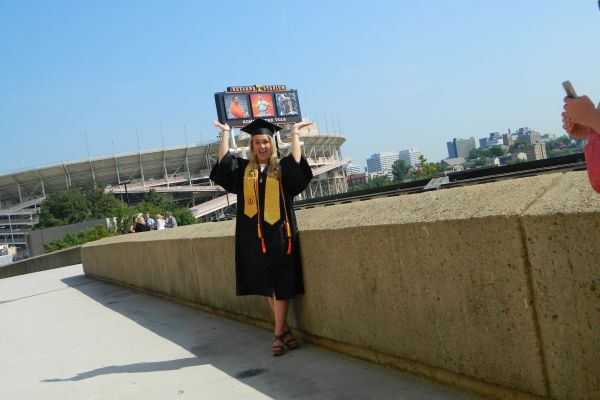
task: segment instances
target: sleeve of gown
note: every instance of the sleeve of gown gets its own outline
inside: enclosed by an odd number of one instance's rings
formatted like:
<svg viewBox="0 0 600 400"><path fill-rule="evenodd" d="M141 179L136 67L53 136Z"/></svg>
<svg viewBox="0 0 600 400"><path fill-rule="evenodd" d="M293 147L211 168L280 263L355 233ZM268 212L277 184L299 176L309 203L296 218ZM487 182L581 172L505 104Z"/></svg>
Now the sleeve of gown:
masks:
<svg viewBox="0 0 600 400"><path fill-rule="evenodd" d="M282 158L280 162L282 173L282 182L283 190L290 195L295 196L302 192L308 185L313 176L312 171L306 159L302 156L299 163L296 162L291 155Z"/></svg>
<svg viewBox="0 0 600 400"><path fill-rule="evenodd" d="M243 162L244 160L227 153L220 162L217 162L212 169L210 175L210 179L222 187L227 191L234 194L238 194L240 169L244 168Z"/></svg>

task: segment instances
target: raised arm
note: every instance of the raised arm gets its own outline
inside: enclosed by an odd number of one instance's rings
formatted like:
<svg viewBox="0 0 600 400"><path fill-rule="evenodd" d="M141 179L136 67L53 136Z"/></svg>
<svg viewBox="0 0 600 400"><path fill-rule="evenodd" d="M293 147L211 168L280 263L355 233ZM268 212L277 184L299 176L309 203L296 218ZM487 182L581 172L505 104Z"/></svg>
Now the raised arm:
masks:
<svg viewBox="0 0 600 400"><path fill-rule="evenodd" d="M222 124L216 120L213 120L213 125L220 130L220 145L218 155L218 162L220 162L223 158L229 151L229 141L231 130L228 124Z"/></svg>
<svg viewBox="0 0 600 400"><path fill-rule="evenodd" d="M302 153L300 143L298 130L304 128L312 123L301 123L299 124L294 124L290 127L291 145L291 153L294 160L298 163L300 162Z"/></svg>

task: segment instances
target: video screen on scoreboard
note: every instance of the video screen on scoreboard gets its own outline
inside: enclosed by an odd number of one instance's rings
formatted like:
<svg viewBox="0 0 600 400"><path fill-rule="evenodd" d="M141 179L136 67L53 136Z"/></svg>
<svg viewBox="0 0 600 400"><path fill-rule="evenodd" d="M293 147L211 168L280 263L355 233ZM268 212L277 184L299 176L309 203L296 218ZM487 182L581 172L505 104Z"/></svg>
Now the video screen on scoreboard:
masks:
<svg viewBox="0 0 600 400"><path fill-rule="evenodd" d="M250 118L250 109L248 100L247 96L234 94L226 94L223 99L225 107L227 118L231 120L237 119Z"/></svg>
<svg viewBox="0 0 600 400"><path fill-rule="evenodd" d="M250 94L250 99L252 107L252 114L255 118L258 117L264 118L267 117L275 117L275 108L273 102L273 98L271 94L263 93L259 93L257 94Z"/></svg>

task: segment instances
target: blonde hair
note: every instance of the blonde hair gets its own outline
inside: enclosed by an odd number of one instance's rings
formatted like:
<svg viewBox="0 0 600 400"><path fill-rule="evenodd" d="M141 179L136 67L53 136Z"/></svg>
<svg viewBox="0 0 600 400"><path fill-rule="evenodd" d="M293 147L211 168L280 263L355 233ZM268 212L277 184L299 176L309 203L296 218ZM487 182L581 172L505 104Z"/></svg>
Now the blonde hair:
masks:
<svg viewBox="0 0 600 400"><path fill-rule="evenodd" d="M275 178L280 180L281 174L281 169L278 157L277 156L277 151L273 136L267 135L271 145L271 154L267 162L266 168L267 175ZM249 166L250 166L250 170L256 170L260 171L260 165L257 157L253 149L253 139L252 137L250 142L251 146L251 154Z"/></svg>

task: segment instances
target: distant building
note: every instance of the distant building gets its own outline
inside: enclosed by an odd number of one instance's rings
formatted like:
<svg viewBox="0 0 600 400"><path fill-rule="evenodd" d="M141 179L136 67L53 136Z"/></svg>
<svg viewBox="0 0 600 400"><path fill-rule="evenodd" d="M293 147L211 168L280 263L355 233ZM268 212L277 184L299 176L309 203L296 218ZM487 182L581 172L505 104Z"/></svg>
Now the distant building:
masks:
<svg viewBox="0 0 600 400"><path fill-rule="evenodd" d="M366 160L367 167L367 171L370 173L378 172L381 171L381 160L380 155L381 154L378 153L371 155L371 157Z"/></svg>
<svg viewBox="0 0 600 400"><path fill-rule="evenodd" d="M448 141L447 144L448 153L448 157L449 159L456 158L458 157L455 146L454 141Z"/></svg>
<svg viewBox="0 0 600 400"><path fill-rule="evenodd" d="M515 132L517 136L523 136L528 135L533 131L528 127L523 127L516 130L518 131Z"/></svg>
<svg viewBox="0 0 600 400"><path fill-rule="evenodd" d="M348 187L351 189L365 184L368 183L368 177L366 173L356 173L358 174L354 174L348 175L347 180Z"/></svg>
<svg viewBox="0 0 600 400"><path fill-rule="evenodd" d="M348 175L359 174L364 172L363 167L362 167L359 165L352 163L346 167L346 171Z"/></svg>
<svg viewBox="0 0 600 400"><path fill-rule="evenodd" d="M527 127L524 127L517 129L516 133L517 139L525 142L528 144L533 145L538 144L542 142L541 138L541 134Z"/></svg>
<svg viewBox="0 0 600 400"><path fill-rule="evenodd" d="M538 144L533 144L529 149L525 151L526 156L528 161L544 159L548 158L547 157L546 147L544 143L536 143Z"/></svg>
<svg viewBox="0 0 600 400"><path fill-rule="evenodd" d="M455 158L459 157L468 158L470 151L476 148L475 139L472 137L468 139L460 139L454 138L451 142L447 142L449 158Z"/></svg>
<svg viewBox="0 0 600 400"><path fill-rule="evenodd" d="M458 171L463 170L463 165L466 161L465 158L461 157L456 157L458 158L449 158L441 160L442 166L443 164L445 171L446 169L450 169L453 171Z"/></svg>
<svg viewBox="0 0 600 400"><path fill-rule="evenodd" d="M491 132L488 137L483 138L479 139L480 148L487 148L492 146L499 145L503 144L503 135L502 135L498 132Z"/></svg>
<svg viewBox="0 0 600 400"><path fill-rule="evenodd" d="M385 152L383 153L377 153L372 155L367 161L367 168L369 175L376 173L383 175L391 175L392 170L392 166L395 161L399 159L399 154L396 152Z"/></svg>
<svg viewBox="0 0 600 400"><path fill-rule="evenodd" d="M420 158L422 155L422 153L414 149L408 149L406 150L402 150L398 153L399 157L399 159L404 161L407 165L414 167L420 164Z"/></svg>

